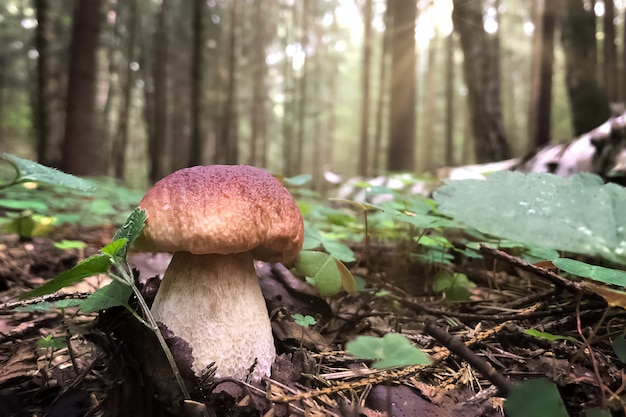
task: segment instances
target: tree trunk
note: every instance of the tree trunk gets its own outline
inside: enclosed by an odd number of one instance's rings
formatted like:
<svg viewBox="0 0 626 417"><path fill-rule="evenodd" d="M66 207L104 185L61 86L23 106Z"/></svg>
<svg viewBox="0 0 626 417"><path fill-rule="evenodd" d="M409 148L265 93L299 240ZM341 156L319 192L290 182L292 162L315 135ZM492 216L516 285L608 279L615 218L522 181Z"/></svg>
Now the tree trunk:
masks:
<svg viewBox="0 0 626 417"><path fill-rule="evenodd" d="M300 41L300 45L305 58L301 70L302 72L298 81L298 104L297 125L296 152L291 171L294 174L303 172L305 139L306 125L306 116L308 101L308 93L309 61L307 52L309 33L309 18L310 14L307 9L308 2L305 1L301 3L302 11L300 25L302 35Z"/></svg>
<svg viewBox="0 0 626 417"><path fill-rule="evenodd" d="M587 132L609 119L610 113L606 93L599 85L596 75L596 39L595 16L593 12L585 10L582 0L563 0L561 24L561 35L566 64L566 84L571 110L575 137Z"/></svg>
<svg viewBox="0 0 626 417"><path fill-rule="evenodd" d="M329 146L328 142L328 138L323 135L324 119L324 115L328 113L328 106L324 105L324 100L328 96L324 94L325 86L324 78L332 62L329 58L328 48L327 44L322 43L315 51L311 58L312 74L311 79L311 85L312 91L316 92L316 100L312 103L314 107L313 111L311 140L312 144L311 158L312 166L312 188L324 195L328 184L324 178L324 172L327 162L325 159L325 147ZM321 39L327 31L322 25L315 25L313 35L315 39Z"/></svg>
<svg viewBox="0 0 626 417"><path fill-rule="evenodd" d="M472 131L474 138L474 146L476 161L480 163L506 159L510 157L510 151L505 135L502 118L499 77L499 51L494 47L498 43L488 37L483 25L483 8L481 0L475 0L470 2L462 0L454 0L453 21L455 29L459 35L464 56L463 67L465 81L468 91L468 107Z"/></svg>
<svg viewBox="0 0 626 417"><path fill-rule="evenodd" d="M384 115L387 80L388 55L390 42L390 30L385 30L382 35L382 41L380 58L379 79L377 97L375 123L374 144L374 152L373 169L376 174L382 169L381 155L382 157L383 127L383 115ZM384 14L385 27L389 27L389 9L387 8Z"/></svg>
<svg viewBox="0 0 626 417"><path fill-rule="evenodd" d="M152 129L149 128L149 144L150 164L149 177L151 182L154 183L168 174L165 151L167 146L169 124L168 123L168 96L167 85L169 54L169 38L167 24L167 18L169 9L167 0L162 0L161 6L156 18L156 23L152 42L153 50L152 68L153 80L153 108Z"/></svg>
<svg viewBox="0 0 626 417"><path fill-rule="evenodd" d="M292 176L294 173L293 165L294 157L294 143L295 101L295 89L294 80L293 61L289 55L285 55L283 63L283 84L282 88L284 97L283 104L282 126L281 126L283 142L282 145L282 153L283 171L286 176ZM294 40L293 28L296 26L297 22L295 10L295 4L285 6L284 12L286 16L290 15L292 21L286 24L285 34L282 45L286 49Z"/></svg>
<svg viewBox="0 0 626 417"><path fill-rule="evenodd" d="M534 37L533 42L533 52L531 74L529 125L531 148L538 148L550 144L552 93L552 81L554 54L555 17L558 5L555 0L537 0Z"/></svg>
<svg viewBox="0 0 626 417"><path fill-rule="evenodd" d="M65 133L62 147L61 168L70 173L77 175L106 175L106 155L103 151L103 144L96 133L94 125L96 76L98 40L102 19L100 14L102 0L77 0L74 7L72 38L70 54L70 62L66 110Z"/></svg>
<svg viewBox="0 0 626 417"><path fill-rule="evenodd" d="M445 103L444 120L445 154L445 166L454 166L454 95L455 73L454 69L455 65L454 60L454 33L450 33L446 39L445 64Z"/></svg>
<svg viewBox="0 0 626 417"><path fill-rule="evenodd" d="M372 0L366 0L363 7L363 20L364 30L362 72L361 76L362 88L362 92L360 139L358 169L359 176L367 177L369 168L369 136L370 114L370 83L371 61L372 37Z"/></svg>
<svg viewBox="0 0 626 417"><path fill-rule="evenodd" d="M111 149L107 149L109 157L109 165L114 165L115 151L113 124L114 116L112 115L117 103L116 96L120 93L122 89L120 85L119 78L114 76L120 73L119 65L120 57L119 51L124 37L122 27L124 27L121 22L124 11L123 9L124 5L119 2L116 4L109 2L108 4L115 15L114 22L101 36L103 45L106 45L106 59L108 66L104 80L100 81L106 86L102 89L105 97L100 119L101 127L100 134L102 139L111 145Z"/></svg>
<svg viewBox="0 0 626 417"><path fill-rule="evenodd" d="M202 165L203 161L204 147L204 133L203 129L204 107L203 103L204 91L204 77L203 73L204 57L204 45L205 41L204 30L204 15L206 1L202 0L194 0L192 59L191 70L191 134L189 160L189 166Z"/></svg>
<svg viewBox="0 0 626 417"><path fill-rule="evenodd" d="M237 0L231 3L231 15L230 24L228 62L228 77L226 95L226 99L224 103L221 124L221 134L218 138L217 142L218 146L216 152L217 163L226 164L238 164L238 142L236 126L237 117L236 110L236 80L237 58L237 33L238 17Z"/></svg>
<svg viewBox="0 0 626 417"><path fill-rule="evenodd" d="M113 154L114 174L116 178L124 180L126 152L128 144L128 131L129 117L132 107L131 99L135 81L135 72L132 68L131 64L135 61L135 52L138 24L137 0L128 0L124 3L129 6L129 16L128 29L129 35L126 62L126 78L123 90L123 99L120 108L118 118L118 128L113 147Z"/></svg>
<svg viewBox="0 0 626 417"><path fill-rule="evenodd" d="M437 50L438 39L436 36L430 39L427 56L427 70L425 76L425 82L423 98L423 110L421 136L419 153L420 155L420 172L434 173L435 168L434 155L434 149L437 143L434 127L436 125L438 113L436 109L438 77Z"/></svg>
<svg viewBox="0 0 626 417"><path fill-rule="evenodd" d="M265 50L266 46L266 27L265 22L268 17L267 9L268 5L267 0L258 0L255 2L254 23L254 30L255 36L252 43L253 47L252 94L252 98L250 112L251 128L250 149L249 163L252 165L259 164L264 167L263 162L266 154L267 118L267 92L266 81L267 71L266 54Z"/></svg>
<svg viewBox="0 0 626 417"><path fill-rule="evenodd" d="M623 35L622 36L622 53L621 72L621 85L619 89L620 93L619 98L622 102L626 102L626 30L622 30Z"/></svg>
<svg viewBox="0 0 626 417"><path fill-rule="evenodd" d="M615 39L616 37L615 22L615 8L613 0L604 0L605 11L603 18L604 39L603 41L604 85L608 98L609 102L617 102L619 99L619 93L617 83L617 77L618 73L617 66L617 56Z"/></svg>
<svg viewBox="0 0 626 417"><path fill-rule="evenodd" d="M50 46L53 35L49 13L50 5L50 0L36 0L35 5L38 23L35 36L35 42L38 53L37 68L37 96L35 122L37 137L37 160L44 165L51 165L48 150L50 141L51 127L51 118L50 75L51 57Z"/></svg>
<svg viewBox="0 0 626 417"><path fill-rule="evenodd" d="M387 160L387 170L392 171L412 171L415 167L415 149L416 67L416 54L415 29L417 9L415 0L388 0L392 24L392 51L391 84L390 133Z"/></svg>

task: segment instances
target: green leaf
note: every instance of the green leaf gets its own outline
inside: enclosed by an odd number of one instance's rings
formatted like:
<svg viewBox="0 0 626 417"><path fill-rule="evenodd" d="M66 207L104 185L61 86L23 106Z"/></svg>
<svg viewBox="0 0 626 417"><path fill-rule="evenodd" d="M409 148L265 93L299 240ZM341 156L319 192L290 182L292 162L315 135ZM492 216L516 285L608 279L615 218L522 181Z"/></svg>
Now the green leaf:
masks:
<svg viewBox="0 0 626 417"><path fill-rule="evenodd" d="M552 259L552 262L556 267L566 272L582 277L588 278L608 284L623 286L626 286L626 272L624 271L588 264L580 261L564 258Z"/></svg>
<svg viewBox="0 0 626 417"><path fill-rule="evenodd" d="M618 358L624 363L626 363L626 335L622 334L614 338L612 346L614 351Z"/></svg>
<svg viewBox="0 0 626 417"><path fill-rule="evenodd" d="M437 292L442 292L446 294L446 299L453 300L469 300L471 294L469 290L470 288L474 288L476 285L468 279L467 275L460 273L452 273L447 270L441 270L436 275L433 284L433 290Z"/></svg>
<svg viewBox="0 0 626 417"><path fill-rule="evenodd" d="M594 407L595 408L591 408L585 409L585 417L612 417L613 414L608 410L603 409Z"/></svg>
<svg viewBox="0 0 626 417"><path fill-rule="evenodd" d="M387 212L398 221L410 224L419 229L429 229L441 227L456 226L449 220L444 218L422 213L402 212L388 211Z"/></svg>
<svg viewBox="0 0 626 417"><path fill-rule="evenodd" d="M119 306L124 306L128 308L128 300L132 292L132 288L116 280L114 280L109 284L97 290L86 299L81 301L80 304L81 310L86 313L97 311Z"/></svg>
<svg viewBox="0 0 626 417"><path fill-rule="evenodd" d="M15 210L30 210L35 212L44 213L48 211L49 207L43 202L35 200L21 200L21 201L5 199L0 199L0 206L8 209Z"/></svg>
<svg viewBox="0 0 626 417"><path fill-rule="evenodd" d="M107 255L102 254L100 255L94 255L84 260L69 270L63 272L40 287L21 295L20 299L29 298L49 294L80 281L85 278L94 275L106 273L111 265L111 258Z"/></svg>
<svg viewBox="0 0 626 417"><path fill-rule="evenodd" d="M296 313L298 314L293 314L290 316L294 319L295 323L303 327L307 327L311 325L313 325L317 323L314 317L313 317L309 315L303 316L302 314Z"/></svg>
<svg viewBox="0 0 626 417"><path fill-rule="evenodd" d="M128 249L134 242L140 234L145 225L146 219L146 211L138 207L132 211L123 224L118 230L114 236L113 240L116 241L122 239L126 239L125 245L119 250L114 253L121 259L125 259Z"/></svg>
<svg viewBox="0 0 626 417"><path fill-rule="evenodd" d="M357 284L355 278L345 265L341 261L334 259L336 266L337 266L342 283L342 286L346 292L351 293L357 291Z"/></svg>
<svg viewBox="0 0 626 417"><path fill-rule="evenodd" d="M346 262L352 262L356 260L354 253L348 246L340 242L335 241L327 239L323 239L322 244L323 248L333 257L339 260Z"/></svg>
<svg viewBox="0 0 626 417"><path fill-rule="evenodd" d="M112 257L116 257L121 250L125 247L128 241L127 238L121 238L111 242L101 249L101 252Z"/></svg>
<svg viewBox="0 0 626 417"><path fill-rule="evenodd" d="M291 186L301 186L305 184L311 180L312 176L309 174L303 174L292 177L282 179L284 183Z"/></svg>
<svg viewBox="0 0 626 417"><path fill-rule="evenodd" d="M67 339L64 337L53 337L52 335L48 335L43 337L37 341L37 349L52 349L54 350L63 348L67 346Z"/></svg>
<svg viewBox="0 0 626 417"><path fill-rule="evenodd" d="M359 336L346 344L346 349L349 353L358 358L375 360L373 367L378 369L394 367L426 364L430 364L430 359L423 351L411 344L409 340L403 335L396 333L388 333L382 338L370 336Z"/></svg>
<svg viewBox="0 0 626 417"><path fill-rule="evenodd" d="M60 242L55 242L54 245L57 248L62 250L79 249L83 249L87 247L86 243L82 241L71 240L65 240L65 239Z"/></svg>
<svg viewBox="0 0 626 417"><path fill-rule="evenodd" d="M626 262L626 193L626 189L613 184L604 184L600 177L584 173L565 178L543 173L524 174L509 171L492 173L484 180L470 180L448 181L433 194L439 205L439 210L485 233L518 241L525 244L591 255L599 255L613 261Z"/></svg>
<svg viewBox="0 0 626 417"><path fill-rule="evenodd" d="M101 199L94 199L89 207L90 214L94 216L101 217L108 217L116 213L117 211L113 206L110 201L105 200Z"/></svg>
<svg viewBox="0 0 626 417"><path fill-rule="evenodd" d="M296 270L309 279L306 280L316 287L322 296L330 296L338 293L342 286L342 277L334 260L331 256L323 252L305 251L301 251L295 261Z"/></svg>
<svg viewBox="0 0 626 417"><path fill-rule="evenodd" d="M29 160L23 159L11 154L4 153L1 157L14 166L19 173L16 182L23 182L32 181L61 186L85 192L90 192L94 190L94 186L88 181L62 172L53 168L47 167L38 163Z"/></svg>
<svg viewBox="0 0 626 417"><path fill-rule="evenodd" d="M519 385L512 387L509 395L504 404L504 409L509 417L527 417L531 416L552 417L569 417L556 385L545 379L537 379L525 381Z"/></svg>
<svg viewBox="0 0 626 417"><path fill-rule="evenodd" d="M416 242L421 246L425 246L435 248L449 248L453 247L453 246L446 237L442 236L435 236L423 235L415 238Z"/></svg>
<svg viewBox="0 0 626 417"><path fill-rule="evenodd" d="M576 339L574 337L568 336L555 335L550 333L544 332L531 328L532 329L527 329L524 333L531 336L536 337L547 340L553 342L560 340L568 340L566 341L576 342Z"/></svg>

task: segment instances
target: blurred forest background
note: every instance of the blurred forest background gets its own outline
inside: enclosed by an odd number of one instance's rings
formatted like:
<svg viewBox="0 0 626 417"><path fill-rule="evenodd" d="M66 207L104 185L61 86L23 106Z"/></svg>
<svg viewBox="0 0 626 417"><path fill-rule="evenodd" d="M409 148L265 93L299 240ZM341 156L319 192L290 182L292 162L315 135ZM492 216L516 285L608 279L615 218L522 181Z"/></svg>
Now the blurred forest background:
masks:
<svg viewBox="0 0 626 417"><path fill-rule="evenodd" d="M604 122L610 115L610 105L626 99L626 37L623 0L76 0L0 0L0 151L11 152L80 175L110 175L124 180L130 186L141 188L179 168L195 164L234 163L254 164L285 175L310 173L319 188L324 169L346 175L374 175L391 171L434 172L443 166L500 160L522 155L551 141L567 140Z"/></svg>

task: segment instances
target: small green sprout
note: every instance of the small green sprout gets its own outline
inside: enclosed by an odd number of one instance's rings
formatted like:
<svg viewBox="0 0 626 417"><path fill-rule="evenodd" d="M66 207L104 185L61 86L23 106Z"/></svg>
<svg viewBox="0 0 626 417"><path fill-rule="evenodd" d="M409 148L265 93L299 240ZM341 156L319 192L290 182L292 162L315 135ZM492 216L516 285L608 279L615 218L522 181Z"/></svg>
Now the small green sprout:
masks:
<svg viewBox="0 0 626 417"><path fill-rule="evenodd" d="M302 348L303 338L304 340L304 334L305 328L306 328L317 323L314 317L313 317L309 315L304 315L297 313L290 316L294 319L295 323L302 327L301 337L300 344L300 348Z"/></svg>
<svg viewBox="0 0 626 417"><path fill-rule="evenodd" d="M293 314L290 316L294 319L295 323L305 328L311 325L315 325L317 323L314 317L313 317L309 315L304 316L301 314Z"/></svg>
<svg viewBox="0 0 626 417"><path fill-rule="evenodd" d="M37 341L37 349L50 349L53 351L67 346L67 341L65 337L53 337L52 335L48 335L43 337Z"/></svg>

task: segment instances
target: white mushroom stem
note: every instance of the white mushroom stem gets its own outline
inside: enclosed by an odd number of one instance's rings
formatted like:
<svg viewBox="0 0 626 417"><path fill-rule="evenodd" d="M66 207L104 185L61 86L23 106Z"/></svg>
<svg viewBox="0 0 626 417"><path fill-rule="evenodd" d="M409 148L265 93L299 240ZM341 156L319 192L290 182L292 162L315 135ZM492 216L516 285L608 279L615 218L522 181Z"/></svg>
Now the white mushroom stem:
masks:
<svg viewBox="0 0 626 417"><path fill-rule="evenodd" d="M193 349L193 370L198 376L212 362L216 363L218 377L231 377L243 380L248 376L249 369L255 365L251 380L257 381L270 374L270 368L275 359L276 355L270 322L265 301L260 289L251 254L245 253L226 255L195 255L188 252L176 252L166 271L152 307L152 312L156 320L162 322L177 336L187 341Z"/></svg>

